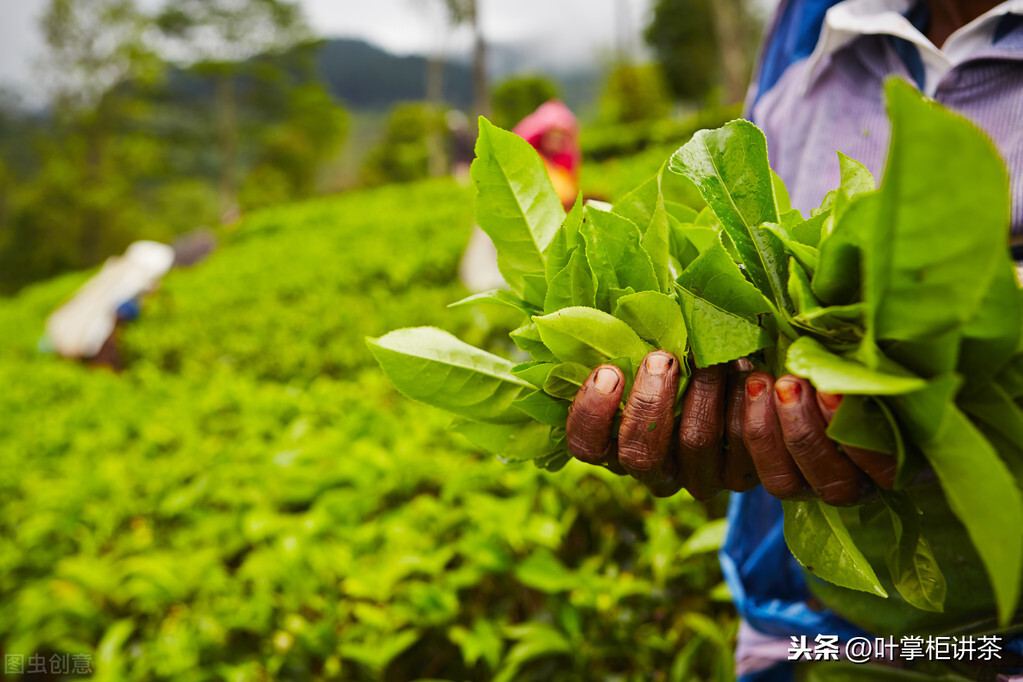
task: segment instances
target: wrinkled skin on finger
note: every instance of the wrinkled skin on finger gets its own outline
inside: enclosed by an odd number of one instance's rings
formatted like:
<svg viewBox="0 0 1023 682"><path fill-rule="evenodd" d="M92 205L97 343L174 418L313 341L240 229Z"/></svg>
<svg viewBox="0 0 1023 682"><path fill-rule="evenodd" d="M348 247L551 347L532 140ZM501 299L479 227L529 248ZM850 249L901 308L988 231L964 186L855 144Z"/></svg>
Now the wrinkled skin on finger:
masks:
<svg viewBox="0 0 1023 682"><path fill-rule="evenodd" d="M874 494L874 483L889 490L892 486L896 469L895 459L888 455L858 448L840 447L827 436L826 429L841 401L841 396L817 392L808 381L787 374L776 381L767 373L755 372L746 379L746 417L744 425L744 440L767 492L780 499L801 499L816 498L835 506L848 506L863 503Z"/></svg>
<svg viewBox="0 0 1023 682"><path fill-rule="evenodd" d="M718 365L694 370L684 401L678 439L680 468L682 473L684 487L698 500L707 500L721 490L721 476L724 466L722 451L725 422L724 405L727 381L725 366Z"/></svg>
<svg viewBox="0 0 1023 682"><path fill-rule="evenodd" d="M626 471L646 485L656 496L669 496L678 492L677 463L672 448L674 425L674 403L678 388L679 362L672 354L662 351L654 351L646 356L637 374L623 411L618 440L618 459Z"/></svg>
<svg viewBox="0 0 1023 682"><path fill-rule="evenodd" d="M753 363L744 357L731 363L733 371L728 376L727 399L725 417L725 437L724 470L722 473L721 488L743 493L756 487L761 484L754 463L745 445L743 438L743 426L745 415L745 381L754 369Z"/></svg>
<svg viewBox="0 0 1023 682"><path fill-rule="evenodd" d="M619 367L603 364L592 372L573 400L566 427L569 452L581 461L635 477L658 496L670 496L685 488L697 499L707 500L722 489L744 492L762 483L769 494L780 499L818 499L835 506L859 505L873 495L875 485L891 490L897 468L895 459L889 455L858 448L837 446L825 432L841 401L841 396L817 392L807 380L788 375L776 379L766 372L757 372L748 360L694 370L683 400L677 430L673 412L680 371L678 358L664 351L655 351L644 357L624 406L617 436L613 434L615 416L623 402L625 379Z"/></svg>
<svg viewBox="0 0 1023 682"><path fill-rule="evenodd" d="M569 409L569 414L566 425L566 436L568 449L572 456L584 462L595 465L603 465L609 450L614 444L611 437L614 416L617 411L625 385L624 377L620 369L612 365L601 365L595 369L580 388Z"/></svg>
<svg viewBox="0 0 1023 682"><path fill-rule="evenodd" d="M625 381L620 369L610 365L602 365L594 370L580 389L570 408L566 429L569 453L581 461L606 467L617 473L628 473L646 485L656 496L669 496L678 492L677 463L673 445L674 423L673 409L678 388L680 366L677 357L664 351L654 351L646 356L639 369L623 410L617 438L612 437L613 421L622 398Z"/></svg>

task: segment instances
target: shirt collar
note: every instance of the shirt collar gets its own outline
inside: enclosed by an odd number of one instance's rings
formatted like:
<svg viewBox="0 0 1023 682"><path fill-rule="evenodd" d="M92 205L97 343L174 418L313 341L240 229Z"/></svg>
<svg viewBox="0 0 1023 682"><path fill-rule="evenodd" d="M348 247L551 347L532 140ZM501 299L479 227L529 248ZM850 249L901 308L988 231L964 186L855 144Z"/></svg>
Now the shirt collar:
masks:
<svg viewBox="0 0 1023 682"><path fill-rule="evenodd" d="M1006 0L953 33L940 50L904 16L914 4L913 0L843 0L828 10L815 50L808 58L804 91L815 81L826 58L863 35L888 35L904 39L917 47L927 75L928 94L932 94L938 79L953 67L991 44L994 30L998 19L1009 13L1023 14L1023 0Z"/></svg>

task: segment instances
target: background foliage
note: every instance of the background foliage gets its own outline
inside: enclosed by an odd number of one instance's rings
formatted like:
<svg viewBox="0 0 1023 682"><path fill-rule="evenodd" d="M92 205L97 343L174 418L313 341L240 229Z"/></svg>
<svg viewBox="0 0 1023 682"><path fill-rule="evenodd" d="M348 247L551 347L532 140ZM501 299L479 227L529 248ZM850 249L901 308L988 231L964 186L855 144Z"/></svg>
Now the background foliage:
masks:
<svg viewBox="0 0 1023 682"><path fill-rule="evenodd" d="M204 264L172 272L120 340L129 366L121 375L91 370L34 351L44 317L88 275L79 272L29 288L0 306L0 381L0 441L0 516L0 654L89 653L99 680L432 679L729 680L734 619L713 553L721 537L722 499L705 506L684 495L658 501L632 481L572 463L556 476L528 467L508 467L478 453L446 431L447 417L396 396L375 368L361 339L401 325L437 324L471 342L508 353L488 331L501 312L444 308L465 293L455 279L456 265L471 228L471 192L448 179L384 188L262 210L222 235L227 245ZM634 161L584 169L584 178L600 178L609 194L655 172L664 156L652 154Z"/></svg>

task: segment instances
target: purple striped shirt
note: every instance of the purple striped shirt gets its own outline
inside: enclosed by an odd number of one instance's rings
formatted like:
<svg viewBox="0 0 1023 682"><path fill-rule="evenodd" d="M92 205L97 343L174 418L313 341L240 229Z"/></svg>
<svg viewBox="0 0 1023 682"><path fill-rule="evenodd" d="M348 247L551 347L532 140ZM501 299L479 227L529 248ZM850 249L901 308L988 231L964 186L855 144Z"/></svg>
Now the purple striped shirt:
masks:
<svg viewBox="0 0 1023 682"><path fill-rule="evenodd" d="M752 109L752 119L766 134L771 162L792 193L793 206L805 212L819 205L827 191L839 185L840 175L836 150L864 163L879 180L887 153L890 130L883 97L883 81L890 75L900 75L912 82L908 69L886 36L865 35L829 56L815 68L812 79L807 73L807 58L788 67L777 84L761 95ZM974 122L991 137L1009 167L1011 182L1013 235L1023 235L1023 24L992 45L955 67L940 80L934 99Z"/></svg>

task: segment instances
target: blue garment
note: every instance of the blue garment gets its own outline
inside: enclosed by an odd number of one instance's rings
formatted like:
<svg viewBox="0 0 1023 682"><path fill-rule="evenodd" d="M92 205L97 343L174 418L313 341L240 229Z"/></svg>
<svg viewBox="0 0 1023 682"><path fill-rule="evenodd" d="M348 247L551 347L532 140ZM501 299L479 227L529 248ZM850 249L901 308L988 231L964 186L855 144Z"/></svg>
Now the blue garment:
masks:
<svg viewBox="0 0 1023 682"><path fill-rule="evenodd" d="M120 304L116 310L116 316L119 321L134 321L140 316L141 310L141 303L138 296Z"/></svg>
<svg viewBox="0 0 1023 682"><path fill-rule="evenodd" d="M728 510L728 533L720 553L722 570L739 614L754 629L765 634L783 638L805 635L811 638L819 634L838 635L842 641L869 634L829 610L813 610L806 604L811 595L801 568L786 546L782 530L782 505L761 487L746 493L733 493ZM761 52L760 62L747 108L751 118L766 131L769 148L801 169L808 160L799 144L775 144L785 140L751 112L783 118L787 125L774 127L783 130L798 130L801 137L807 128L772 109L778 98L769 96L757 109L756 104L775 88L792 87L792 79L786 84L782 79L788 69L813 54L827 13L840 0L790 0L782 2ZM918 49L911 42L888 36L892 48L904 64L909 76L922 88L925 75ZM792 665L783 662L766 670L742 677L740 682L792 682ZM1015 33L1023 23L1023 16L1010 14L1000 19L992 36L992 45ZM925 33L929 19L926 3L919 2L905 16L920 31ZM1006 642L1007 649L1023 652L1023 637ZM787 97L802 103L802 97L792 91ZM868 141L877 145L886 144L882 139ZM851 154L855 147L843 150Z"/></svg>

